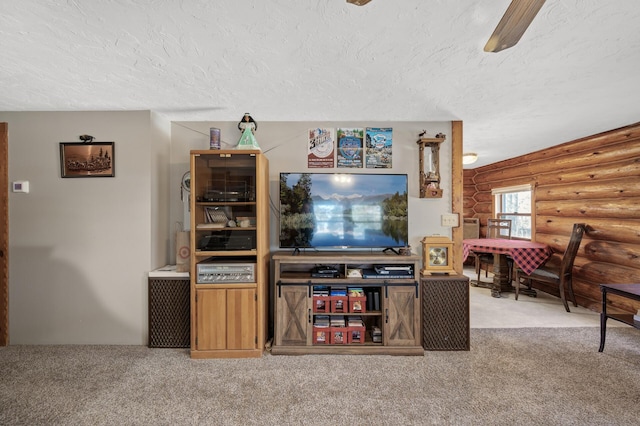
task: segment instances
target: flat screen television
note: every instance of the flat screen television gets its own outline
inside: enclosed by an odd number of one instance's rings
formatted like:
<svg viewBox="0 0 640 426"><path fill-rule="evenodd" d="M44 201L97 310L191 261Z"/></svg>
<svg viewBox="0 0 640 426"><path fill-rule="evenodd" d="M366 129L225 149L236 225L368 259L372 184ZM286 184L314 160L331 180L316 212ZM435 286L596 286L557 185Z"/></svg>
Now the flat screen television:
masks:
<svg viewBox="0 0 640 426"><path fill-rule="evenodd" d="M351 248L370 249L374 248L391 249L408 246L408 178L406 174L336 173L280 173L280 224L279 247L296 249L307 248L322 249Z"/></svg>

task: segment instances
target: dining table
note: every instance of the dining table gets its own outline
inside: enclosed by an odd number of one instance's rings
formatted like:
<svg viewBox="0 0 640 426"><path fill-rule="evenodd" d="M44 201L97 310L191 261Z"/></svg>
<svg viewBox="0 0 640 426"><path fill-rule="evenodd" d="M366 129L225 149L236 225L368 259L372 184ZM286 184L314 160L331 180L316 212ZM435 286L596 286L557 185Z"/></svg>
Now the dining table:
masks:
<svg viewBox="0 0 640 426"><path fill-rule="evenodd" d="M499 238L474 238L474 239L463 239L463 262L468 257L470 253L490 253L494 254L494 274L492 283L476 282L471 281L473 284L490 288L493 297L500 297L501 292L507 292L514 291L508 275L507 256L511 257L516 265L527 274L529 274L545 263L552 254L552 250L547 244L523 240Z"/></svg>

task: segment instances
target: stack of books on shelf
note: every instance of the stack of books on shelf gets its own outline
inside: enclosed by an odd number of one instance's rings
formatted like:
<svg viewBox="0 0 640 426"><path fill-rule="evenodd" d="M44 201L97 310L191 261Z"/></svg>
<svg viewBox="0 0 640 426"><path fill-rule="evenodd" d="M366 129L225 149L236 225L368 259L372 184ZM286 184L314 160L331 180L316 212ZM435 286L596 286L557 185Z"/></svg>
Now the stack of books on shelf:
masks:
<svg viewBox="0 0 640 426"><path fill-rule="evenodd" d="M314 326L319 327L329 327L330 325L330 317L327 315L316 315L315 317Z"/></svg>
<svg viewBox="0 0 640 426"><path fill-rule="evenodd" d="M351 327L355 327L357 326L364 327L364 323L361 316L348 316L347 319L347 325Z"/></svg>
<svg viewBox="0 0 640 426"><path fill-rule="evenodd" d="M206 207L204 210L204 215L205 223L201 223L197 225L197 229L209 229L222 228L226 227L228 220L226 213L222 210L216 207Z"/></svg>
<svg viewBox="0 0 640 426"><path fill-rule="evenodd" d="M348 290L348 296L351 297L364 297L364 290L360 287L349 287Z"/></svg>
<svg viewBox="0 0 640 426"><path fill-rule="evenodd" d="M330 326L333 327L345 327L346 322L344 317L342 316L335 316L330 318Z"/></svg>

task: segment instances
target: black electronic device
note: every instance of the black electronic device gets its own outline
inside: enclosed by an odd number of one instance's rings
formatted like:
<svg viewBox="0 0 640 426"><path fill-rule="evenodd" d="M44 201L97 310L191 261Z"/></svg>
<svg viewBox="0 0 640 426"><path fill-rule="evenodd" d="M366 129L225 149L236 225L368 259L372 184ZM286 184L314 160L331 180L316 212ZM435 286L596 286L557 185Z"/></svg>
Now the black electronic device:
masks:
<svg viewBox="0 0 640 426"><path fill-rule="evenodd" d="M254 198L251 192L251 188L245 181L231 181L223 179L214 179L209 182L209 186L203 197L203 201L212 202L243 202L250 201Z"/></svg>
<svg viewBox="0 0 640 426"><path fill-rule="evenodd" d="M362 277L366 279L405 279L410 278L413 276L412 272L401 270L395 270L378 272L374 267L370 269L363 269L362 273Z"/></svg>
<svg viewBox="0 0 640 426"><path fill-rule="evenodd" d="M320 265L322 266L317 266L313 268L311 272L311 276L315 278L335 278L339 277L339 271L335 267L326 265Z"/></svg>
<svg viewBox="0 0 640 426"><path fill-rule="evenodd" d="M413 275L413 267L410 265L389 265L387 266L375 266L374 269L377 274L382 275L403 275L407 276L409 275Z"/></svg>
<svg viewBox="0 0 640 426"><path fill-rule="evenodd" d="M250 250L255 249L255 244L253 235L240 231L236 231L233 235L225 232L217 233L203 236L198 245L198 249L205 251L236 250Z"/></svg>

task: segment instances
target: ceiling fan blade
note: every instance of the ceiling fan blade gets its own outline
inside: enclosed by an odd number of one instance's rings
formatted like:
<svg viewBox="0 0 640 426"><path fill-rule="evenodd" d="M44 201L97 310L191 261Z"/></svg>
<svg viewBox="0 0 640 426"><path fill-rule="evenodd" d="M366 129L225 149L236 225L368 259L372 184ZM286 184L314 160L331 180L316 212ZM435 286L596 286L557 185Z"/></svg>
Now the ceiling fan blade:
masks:
<svg viewBox="0 0 640 426"><path fill-rule="evenodd" d="M370 2L372 0L347 0L347 3L353 4L355 5L362 6Z"/></svg>
<svg viewBox="0 0 640 426"><path fill-rule="evenodd" d="M518 43L518 42L537 14L545 2L545 0L512 0L512 1L484 48L484 52L498 52L511 47Z"/></svg>

